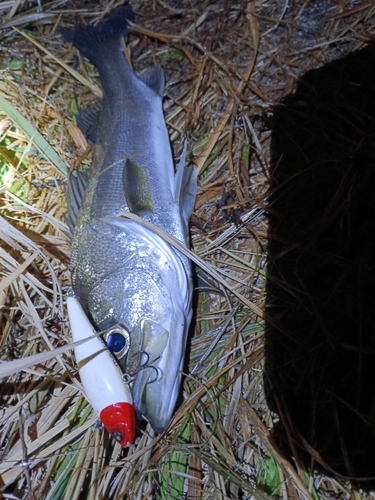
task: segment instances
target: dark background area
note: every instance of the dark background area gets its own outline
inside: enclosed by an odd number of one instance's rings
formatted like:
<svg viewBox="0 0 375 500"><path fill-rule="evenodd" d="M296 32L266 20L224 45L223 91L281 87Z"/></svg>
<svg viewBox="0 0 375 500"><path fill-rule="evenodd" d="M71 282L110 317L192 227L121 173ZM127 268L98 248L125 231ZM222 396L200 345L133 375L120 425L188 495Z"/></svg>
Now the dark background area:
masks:
<svg viewBox="0 0 375 500"><path fill-rule="evenodd" d="M281 422L274 431L289 452L302 458L309 466L311 460L305 440L314 449L309 451L317 463L340 474L356 478L375 477L374 450L375 446L375 226L375 46L372 42L368 47L305 74L298 82L295 93L287 97L275 110L271 146L272 156L269 219L269 276L267 288L267 313L270 321L266 333L266 376L268 400L281 417Z"/></svg>

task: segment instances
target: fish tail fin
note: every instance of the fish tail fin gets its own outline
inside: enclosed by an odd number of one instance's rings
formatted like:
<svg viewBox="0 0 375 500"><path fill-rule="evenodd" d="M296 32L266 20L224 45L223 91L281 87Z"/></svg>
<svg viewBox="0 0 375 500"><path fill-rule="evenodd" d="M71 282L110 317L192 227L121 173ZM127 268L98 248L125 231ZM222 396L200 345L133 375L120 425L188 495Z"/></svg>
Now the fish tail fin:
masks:
<svg viewBox="0 0 375 500"><path fill-rule="evenodd" d="M120 42L121 37L127 39L128 31L128 21L134 21L134 14L130 4L125 6L112 10L109 15L105 17L103 21L96 26L86 25L80 24L73 28L61 28L60 32L64 39L72 44L87 58L94 64L98 53L98 47L104 44L112 42Z"/></svg>

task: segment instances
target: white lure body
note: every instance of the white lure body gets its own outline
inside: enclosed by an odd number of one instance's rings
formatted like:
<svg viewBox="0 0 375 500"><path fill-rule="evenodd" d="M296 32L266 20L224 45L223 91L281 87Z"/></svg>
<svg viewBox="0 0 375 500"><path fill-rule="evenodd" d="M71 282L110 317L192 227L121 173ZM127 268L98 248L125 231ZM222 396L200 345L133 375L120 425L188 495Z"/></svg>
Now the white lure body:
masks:
<svg viewBox="0 0 375 500"><path fill-rule="evenodd" d="M133 442L135 434L136 424L135 412L130 390L127 383L123 381L122 373L105 345L96 335L91 339L75 348L75 355L81 380L87 399L93 408L99 415L102 422L106 428L122 446L127 446ZM67 297L68 314L72 332L73 342L91 337L96 333L92 325L88 319L79 302L75 297Z"/></svg>

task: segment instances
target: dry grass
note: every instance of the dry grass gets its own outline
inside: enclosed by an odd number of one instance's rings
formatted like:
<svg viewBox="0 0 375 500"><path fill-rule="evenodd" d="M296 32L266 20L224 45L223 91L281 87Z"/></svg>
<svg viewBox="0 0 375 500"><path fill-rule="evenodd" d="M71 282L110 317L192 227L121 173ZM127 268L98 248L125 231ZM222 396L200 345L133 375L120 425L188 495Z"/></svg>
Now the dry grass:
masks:
<svg viewBox="0 0 375 500"><path fill-rule="evenodd" d="M183 400L167 432L155 438L150 428L144 425L134 446L122 451L96 423L96 418L82 395L74 361L68 352L4 379L1 388L0 439L0 482L4 498L92 499L109 498L150 499L154 498L223 499L280 497L284 498L350 498L349 486L328 478L296 469L282 457L269 435L273 420L264 400L262 384L263 332L262 310L265 298L265 273L267 224L264 212L266 198L270 130L269 119L273 104L292 90L296 78L305 71L363 45L374 32L375 6L365 1L286 2L278 0L181 2L158 0L132 3L139 23L132 28L128 49L135 67L141 71L156 62L164 67L168 84L165 113L176 158L182 150L183 137L188 136L189 158L200 171L198 197L191 225L192 249L217 271L226 284L222 295L197 293L196 320L186 371ZM1 192L0 301L1 361L10 361L69 344L70 339L63 296L70 285L69 244L63 217L66 211L64 191L65 177L0 108L0 166ZM83 104L99 93L97 76L89 63L76 60L76 52L63 43L55 28L84 20L92 22L104 14L96 2L28 2L15 0L0 2L3 24L1 35L0 93L44 136L62 161L71 167L91 161L85 142L72 121L71 104L74 99ZM78 82L66 69L67 63L83 76ZM106 2L106 11L122 2Z"/></svg>

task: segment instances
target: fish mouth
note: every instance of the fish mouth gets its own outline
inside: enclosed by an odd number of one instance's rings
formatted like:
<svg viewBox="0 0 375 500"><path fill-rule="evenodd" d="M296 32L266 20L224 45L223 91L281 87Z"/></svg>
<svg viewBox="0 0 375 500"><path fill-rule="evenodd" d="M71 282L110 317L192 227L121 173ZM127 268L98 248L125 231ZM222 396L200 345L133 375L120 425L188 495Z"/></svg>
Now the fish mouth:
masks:
<svg viewBox="0 0 375 500"><path fill-rule="evenodd" d="M173 336L160 324L150 321L144 321L142 327L144 335L143 349L147 359L137 376L133 386L132 392L134 404L138 412L147 418L155 432L159 434L164 432L168 426L172 417L178 397L182 375L181 371L183 364L185 352L185 330L183 322L180 332L174 332Z"/></svg>

